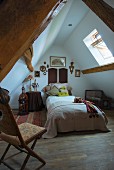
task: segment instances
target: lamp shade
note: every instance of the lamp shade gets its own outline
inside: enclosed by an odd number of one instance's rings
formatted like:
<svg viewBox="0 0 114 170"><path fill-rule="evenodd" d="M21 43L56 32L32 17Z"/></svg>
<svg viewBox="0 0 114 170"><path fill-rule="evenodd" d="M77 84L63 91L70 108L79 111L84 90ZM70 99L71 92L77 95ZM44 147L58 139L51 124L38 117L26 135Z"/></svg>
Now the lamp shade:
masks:
<svg viewBox="0 0 114 170"><path fill-rule="evenodd" d="M23 82L23 83L33 79L35 78L31 75L30 75L24 79Z"/></svg>

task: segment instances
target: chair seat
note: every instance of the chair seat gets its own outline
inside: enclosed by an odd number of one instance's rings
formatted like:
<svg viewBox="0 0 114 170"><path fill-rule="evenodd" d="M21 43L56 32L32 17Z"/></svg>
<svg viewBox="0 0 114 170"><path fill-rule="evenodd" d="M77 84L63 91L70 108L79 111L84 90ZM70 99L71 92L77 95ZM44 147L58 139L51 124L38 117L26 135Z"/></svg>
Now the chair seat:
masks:
<svg viewBox="0 0 114 170"><path fill-rule="evenodd" d="M37 135L43 134L41 133L47 130L43 127L39 127L41 126L34 125L30 123L23 123L19 125L18 125L20 132L24 141L24 142L28 143Z"/></svg>
<svg viewBox="0 0 114 170"><path fill-rule="evenodd" d="M45 128L41 127L28 123L23 123L19 125L18 125L20 132L24 141L24 142L28 144L29 143L37 136L41 134L45 131ZM16 136L8 135L2 132L1 131L0 138L1 138L5 141L11 143L12 145L16 145L17 146L21 145L19 138Z"/></svg>

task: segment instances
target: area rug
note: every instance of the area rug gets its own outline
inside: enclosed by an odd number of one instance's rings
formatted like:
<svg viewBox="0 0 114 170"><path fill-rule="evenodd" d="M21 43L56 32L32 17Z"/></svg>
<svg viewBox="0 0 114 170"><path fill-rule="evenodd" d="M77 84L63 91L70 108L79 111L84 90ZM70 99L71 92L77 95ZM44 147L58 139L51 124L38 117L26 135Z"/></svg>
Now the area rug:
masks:
<svg viewBox="0 0 114 170"><path fill-rule="evenodd" d="M18 125L25 122L31 123L35 125L37 125L43 127L45 122L45 118L46 120L45 115L45 111L46 113L45 108L44 110L35 112L29 112L29 114L23 115L18 115L18 111L16 110L17 111L13 110L14 117ZM1 138L0 140L1 142Z"/></svg>
<svg viewBox="0 0 114 170"><path fill-rule="evenodd" d="M31 123L35 125L42 126L41 114L40 110L39 112L30 112L30 113L26 115L22 115L14 114L14 117L18 125L25 122Z"/></svg>

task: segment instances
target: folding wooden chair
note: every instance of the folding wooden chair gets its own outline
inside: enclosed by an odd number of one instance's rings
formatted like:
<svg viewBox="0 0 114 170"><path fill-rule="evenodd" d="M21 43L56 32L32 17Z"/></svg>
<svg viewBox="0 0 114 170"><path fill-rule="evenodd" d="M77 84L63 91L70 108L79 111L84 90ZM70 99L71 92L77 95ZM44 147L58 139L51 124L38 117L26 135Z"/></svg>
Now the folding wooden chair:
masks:
<svg viewBox="0 0 114 170"><path fill-rule="evenodd" d="M34 157L40 161L42 163L40 167L38 168L40 168L45 165L46 162L35 152L33 150L37 141L37 139L40 139L42 135L46 132L46 129L42 127L38 126L28 123L23 123L19 125L18 126L15 120L11 109L6 98L3 95L5 94L1 94L1 87L0 89L0 138L8 143L8 145L0 160L0 164L2 163L9 168L9 169L14 170L5 160L6 153L7 153L11 145L12 145L21 152L25 152L27 155L21 167L21 170L22 170L25 168L26 164L27 163L30 156ZM28 145L31 142L33 142L31 146L30 148Z"/></svg>

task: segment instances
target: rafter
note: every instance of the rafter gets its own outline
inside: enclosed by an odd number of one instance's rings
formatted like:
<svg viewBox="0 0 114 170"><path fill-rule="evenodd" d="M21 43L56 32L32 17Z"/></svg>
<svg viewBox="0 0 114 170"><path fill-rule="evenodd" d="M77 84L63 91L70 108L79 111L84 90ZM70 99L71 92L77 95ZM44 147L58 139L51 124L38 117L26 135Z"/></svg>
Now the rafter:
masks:
<svg viewBox="0 0 114 170"><path fill-rule="evenodd" d="M8 1L3 1L0 5L0 22L1 20L0 24L0 62L2 70L0 70L0 81L4 78L11 69L16 62L22 55L26 49L28 49L31 44L33 44L34 40L38 37L48 24L52 18L48 15L55 5L63 1L63 0L60 1L56 0L32 0L34 1L26 0L22 1L18 0L12 0Z"/></svg>
<svg viewBox="0 0 114 170"><path fill-rule="evenodd" d="M33 52L33 48L32 45L28 48L29 49L25 51L24 54L25 63L26 63L28 69L29 69L32 73L34 69L32 65Z"/></svg>
<svg viewBox="0 0 114 170"><path fill-rule="evenodd" d="M93 73L106 71L110 70L114 70L114 63L112 64L110 64L102 66L97 67L84 70L82 70L83 75L84 74L88 74Z"/></svg>
<svg viewBox="0 0 114 170"><path fill-rule="evenodd" d="M102 0L82 0L98 17L103 21L104 21L104 22L114 33L114 8L113 8L107 4L107 3Z"/></svg>

